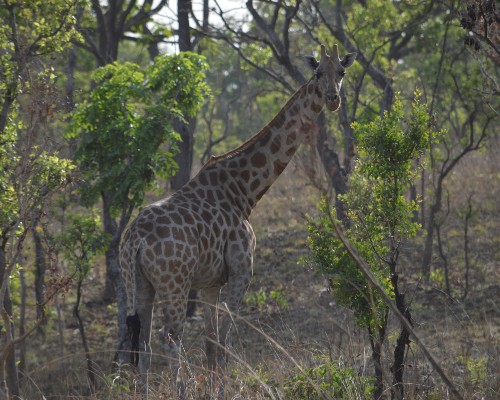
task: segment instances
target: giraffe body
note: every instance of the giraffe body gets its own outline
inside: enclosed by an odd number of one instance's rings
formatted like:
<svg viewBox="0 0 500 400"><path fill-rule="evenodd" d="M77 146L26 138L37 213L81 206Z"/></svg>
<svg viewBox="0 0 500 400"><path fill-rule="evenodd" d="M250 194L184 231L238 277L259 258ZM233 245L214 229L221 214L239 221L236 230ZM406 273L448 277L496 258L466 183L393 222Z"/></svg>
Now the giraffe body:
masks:
<svg viewBox="0 0 500 400"><path fill-rule="evenodd" d="M206 346L209 367L215 370L217 365L223 368L226 358L225 352L230 326L230 318L226 312L218 323L216 304L219 300L220 289L226 284L226 297L222 303L228 312L237 312L252 276L253 256L255 249L255 236L248 219L253 208L285 168L301 143L307 138L324 106L334 112L340 105L339 92L344 72L354 61L355 54L349 54L340 61L336 45L332 57L328 56L322 45L320 62L310 58L316 75L295 93L270 123L240 147L221 156L211 158L186 185L170 197L145 207L131 224L123 238L120 253L120 261L128 298L129 314L137 316L140 322L139 341L139 370L145 375L150 368L150 340L153 305L163 309L164 333L170 335L169 348L175 349L183 327L189 289L201 289L206 303L205 320L208 340ZM219 348L214 343L215 339L221 344Z"/></svg>

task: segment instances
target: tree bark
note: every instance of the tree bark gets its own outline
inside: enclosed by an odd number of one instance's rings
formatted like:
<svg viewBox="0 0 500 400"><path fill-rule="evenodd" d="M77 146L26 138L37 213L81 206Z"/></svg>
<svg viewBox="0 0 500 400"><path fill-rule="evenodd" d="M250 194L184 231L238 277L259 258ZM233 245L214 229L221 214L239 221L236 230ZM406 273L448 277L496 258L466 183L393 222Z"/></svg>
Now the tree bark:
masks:
<svg viewBox="0 0 500 400"><path fill-rule="evenodd" d="M43 306L45 299L45 278L46 266L45 251L43 247L42 240L40 234L36 230L36 226L34 226L32 230L35 247L35 288L36 310L37 319L41 319L43 315Z"/></svg>
<svg viewBox="0 0 500 400"><path fill-rule="evenodd" d="M106 282L104 298L110 301L116 298L118 311L118 351L114 361L121 361L119 353L125 346L127 335L126 319L127 305L127 296L124 284L121 277L121 271L119 261L119 246L123 229L128 222L129 216L125 217L123 215L118 226L111 215L110 202L106 194L102 194L103 204L103 220L104 230L111 238L109 246L105 254L106 264Z"/></svg>
<svg viewBox="0 0 500 400"><path fill-rule="evenodd" d="M383 378L382 355L382 345L385 339L386 328L387 318L387 313L385 319L383 326L379 328L377 334L374 333L371 328L368 328L369 333L370 337L370 342L372 349L372 359L374 364L375 388L373 395L374 400L381 399L383 394L384 388Z"/></svg>
<svg viewBox="0 0 500 400"><path fill-rule="evenodd" d="M1 337L2 341L2 348L0 362L0 400L3 395L6 400L20 395L16 358L15 346L12 342L14 339L14 325L12 322L12 314L13 310L9 287L7 282L3 280L9 278L4 275L7 269L7 261L5 257L5 241L0 249L0 282L2 285L6 284L4 297L0 309L2 319L1 323L3 323L2 332L4 332ZM4 350L8 350L5 354Z"/></svg>
<svg viewBox="0 0 500 400"><path fill-rule="evenodd" d="M430 273L432 261L433 247L433 242L435 226L435 220L437 213L441 210L442 192L442 181L440 178L438 182L433 203L429 210L428 214L426 230L426 235L423 253L422 265L421 266L422 276L425 281L428 282L430 278Z"/></svg>
<svg viewBox="0 0 500 400"><path fill-rule="evenodd" d="M73 308L73 312L76 319L82 342L85 354L87 365L87 374L89 381L90 387L92 394L95 390L96 386L96 374L91 357L90 349L88 343L85 332L84 324L79 311L82 295L82 287L84 276L81 270L78 273L77 292L77 296L75 304Z"/></svg>

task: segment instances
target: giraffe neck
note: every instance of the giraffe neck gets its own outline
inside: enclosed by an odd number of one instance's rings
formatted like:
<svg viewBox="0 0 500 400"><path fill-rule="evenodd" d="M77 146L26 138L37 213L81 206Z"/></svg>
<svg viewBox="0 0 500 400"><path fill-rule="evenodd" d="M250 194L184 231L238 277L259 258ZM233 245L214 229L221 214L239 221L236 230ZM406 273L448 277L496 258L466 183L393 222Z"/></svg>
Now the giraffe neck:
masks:
<svg viewBox="0 0 500 400"><path fill-rule="evenodd" d="M292 158L301 143L303 143L322 109L323 100L314 79L299 88L269 124L240 147L221 156L212 158L193 179L216 186L224 189L226 197L230 199L235 207L240 208L243 213L248 216L259 200L284 170Z"/></svg>

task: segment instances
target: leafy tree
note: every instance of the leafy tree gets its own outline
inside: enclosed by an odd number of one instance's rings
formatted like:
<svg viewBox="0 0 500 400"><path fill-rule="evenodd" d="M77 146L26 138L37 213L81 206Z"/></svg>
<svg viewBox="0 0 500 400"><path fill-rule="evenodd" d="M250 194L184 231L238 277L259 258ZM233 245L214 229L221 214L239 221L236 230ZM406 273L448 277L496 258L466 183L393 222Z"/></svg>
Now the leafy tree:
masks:
<svg viewBox="0 0 500 400"><path fill-rule="evenodd" d="M3 0L0 9L0 211L0 314L3 322L0 332L2 343L0 354L0 398L19 395L15 346L33 332L40 320L18 337L14 333L15 323L14 312L9 285L13 276L17 275L22 248L28 232L44 212L46 202L50 195L66 184L72 169L71 162L61 157L50 143L46 126L56 113L56 105L54 99L56 93L55 82L57 76L50 64L50 57L67 47L70 41L77 38L73 13L80 1L63 2L59 0L14 2Z"/></svg>
<svg viewBox="0 0 500 400"><path fill-rule="evenodd" d="M156 176L167 178L177 170L172 157L176 153L178 137L173 128L173 119L193 116L202 104L209 91L204 81L204 72L206 65L202 57L187 52L172 56L158 56L153 64L144 69L133 63L113 63L96 70L92 78L99 84L89 95L89 99L76 108L67 136L80 140L74 156L84 179L81 190L83 204L90 208L100 198L102 202L104 232L112 238L106 254L108 293L110 287L115 289L118 302L119 346L123 345L125 338L126 296L120 276L118 252L121 235L131 216L133 209L143 202L146 191L152 188ZM165 143L169 149L164 150Z"/></svg>
<svg viewBox="0 0 500 400"><path fill-rule="evenodd" d="M419 172L418 162L424 151L435 138L436 133L432 131L427 106L420 102L420 96L417 91L411 111L406 116L401 101L396 98L392 112L384 112L384 117L377 117L371 122L354 124L353 128L358 140L359 160L350 179L350 190L343 196L350 224L346 233L389 296L395 300L398 310L411 322L411 315L398 282L400 270L399 259L402 243L416 234L421 225L413 221L413 213L418 206L415 201L408 201L404 194ZM318 268L331 277L332 294L342 304L353 310L358 324L368 329L372 348L376 382L375 399L383 393L381 361L381 348L386 334L388 307L376 292L372 290L366 279L335 234L333 213L325 201L321 207L322 217L317 221L312 220L309 224L309 240L313 254L312 259ZM402 327L394 353L393 375L394 390L403 398L403 386L404 354L409 341L409 333Z"/></svg>

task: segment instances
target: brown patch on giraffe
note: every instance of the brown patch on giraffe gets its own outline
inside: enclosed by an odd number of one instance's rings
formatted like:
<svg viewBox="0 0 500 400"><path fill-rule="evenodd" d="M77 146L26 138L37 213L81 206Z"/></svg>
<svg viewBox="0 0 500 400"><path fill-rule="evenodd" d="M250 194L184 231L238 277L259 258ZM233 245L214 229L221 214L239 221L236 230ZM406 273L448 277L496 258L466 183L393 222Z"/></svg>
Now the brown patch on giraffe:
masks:
<svg viewBox="0 0 500 400"><path fill-rule="evenodd" d="M245 158L241 158L239 161L239 167L241 168L245 168L247 165L247 159Z"/></svg>
<svg viewBox="0 0 500 400"><path fill-rule="evenodd" d="M181 225L182 221L182 220L181 216L177 213L171 213L170 215L173 223L177 225Z"/></svg>
<svg viewBox="0 0 500 400"><path fill-rule="evenodd" d="M170 219L165 216L162 216L157 219L157 223L160 225L164 225L169 223L170 221Z"/></svg>
<svg viewBox="0 0 500 400"><path fill-rule="evenodd" d="M231 207L229 203L225 201L220 204L220 207L227 212L231 211Z"/></svg>
<svg viewBox="0 0 500 400"><path fill-rule="evenodd" d="M165 257L170 257L173 255L174 251L174 247L172 242L170 241L168 241L164 243L163 253Z"/></svg>
<svg viewBox="0 0 500 400"><path fill-rule="evenodd" d="M206 194L206 200L211 203L214 203L215 202L215 198L212 190L208 190Z"/></svg>
<svg viewBox="0 0 500 400"><path fill-rule="evenodd" d="M292 133L288 135L286 140L286 144L289 145L295 142L296 140L296 132L292 132Z"/></svg>
<svg viewBox="0 0 500 400"><path fill-rule="evenodd" d="M290 116L293 117L297 115L300 111L300 109L299 105L295 104L289 111Z"/></svg>
<svg viewBox="0 0 500 400"><path fill-rule="evenodd" d="M263 196L268 190L270 186L265 186L263 190L256 195L256 200L260 200Z"/></svg>
<svg viewBox="0 0 500 400"><path fill-rule="evenodd" d="M259 143L260 147L264 148L265 147L269 144L268 143L272 136L269 134L269 130L266 126L261 132L262 137L260 138ZM241 164L241 161L240 162Z"/></svg>
<svg viewBox="0 0 500 400"><path fill-rule="evenodd" d="M257 179L255 179L251 184L250 187L250 189L253 193L260 185L260 181Z"/></svg>
<svg viewBox="0 0 500 400"><path fill-rule="evenodd" d="M280 112L273 120L271 123L273 128L278 129L280 129L283 125L284 124L286 119L284 113L282 112Z"/></svg>
<svg viewBox="0 0 500 400"><path fill-rule="evenodd" d="M187 235L187 243L190 245L195 245L197 242L197 235L195 235L192 231L190 235Z"/></svg>
<svg viewBox="0 0 500 400"><path fill-rule="evenodd" d="M228 163L227 167L229 170L233 170L237 168L238 166L238 164L236 160L232 160Z"/></svg>
<svg viewBox="0 0 500 400"><path fill-rule="evenodd" d="M322 106L317 104L314 102L311 103L311 108L315 113L319 113L321 111L322 107Z"/></svg>
<svg viewBox="0 0 500 400"><path fill-rule="evenodd" d="M201 185L206 186L207 186L209 182L208 183L207 177L204 173L200 173L202 174L199 174L199 181Z"/></svg>
<svg viewBox="0 0 500 400"><path fill-rule="evenodd" d="M200 188L201 189L197 189L196 192L195 192L197 196L201 199L203 199L205 196L205 192L204 190Z"/></svg>
<svg viewBox="0 0 500 400"><path fill-rule="evenodd" d="M192 225L196 222L195 221L194 217L190 214L185 214L181 217L183 217L183 221L187 224Z"/></svg>
<svg viewBox="0 0 500 400"><path fill-rule="evenodd" d="M215 236L217 237L219 236L221 232L218 224L214 224L212 227L212 231Z"/></svg>
<svg viewBox="0 0 500 400"><path fill-rule="evenodd" d="M223 226L224 222L224 220L221 214L219 214L217 218L217 223L221 226Z"/></svg>
<svg viewBox="0 0 500 400"><path fill-rule="evenodd" d="M315 93L317 97L321 99L323 96L317 85L315 88Z"/></svg>
<svg viewBox="0 0 500 400"><path fill-rule="evenodd" d="M219 182L224 183L228 180L228 175L226 171L225 170L221 170L219 173Z"/></svg>
<svg viewBox="0 0 500 400"><path fill-rule="evenodd" d="M160 207L156 207L156 206L151 209L156 216L161 216L163 213L163 211Z"/></svg>
<svg viewBox="0 0 500 400"><path fill-rule="evenodd" d="M270 149L272 154L275 154L280 150L281 146L281 137L277 135L271 144Z"/></svg>
<svg viewBox="0 0 500 400"><path fill-rule="evenodd" d="M147 249L146 249L145 253L145 257L147 258L149 262L153 262L151 261L154 260L155 255L153 251L151 251L153 250L149 248Z"/></svg>
<svg viewBox="0 0 500 400"><path fill-rule="evenodd" d="M294 126L297 122L295 119L290 119L292 120L288 121L285 127L286 130L288 130Z"/></svg>
<svg viewBox="0 0 500 400"><path fill-rule="evenodd" d="M280 175L287 165L287 163L285 163L279 160L276 160L273 164L274 170L274 174L276 175Z"/></svg>
<svg viewBox="0 0 500 400"><path fill-rule="evenodd" d="M266 165L267 161L266 156L261 152L256 152L251 158L251 162L254 168L262 168Z"/></svg>
<svg viewBox="0 0 500 400"><path fill-rule="evenodd" d="M206 210L203 210L201 214L201 216L203 219L203 220L207 221L207 222L212 220L212 214Z"/></svg>
<svg viewBox="0 0 500 400"><path fill-rule="evenodd" d="M218 182L218 176L217 172L212 170L212 171L209 172L208 177L209 181L211 185L216 185Z"/></svg>
<svg viewBox="0 0 500 400"><path fill-rule="evenodd" d="M161 225L157 227L157 233L159 238L166 238L170 235L170 231L169 227L164 225Z"/></svg>
<svg viewBox="0 0 500 400"><path fill-rule="evenodd" d="M307 89L308 94L312 94L314 90L314 84L313 86L312 84L308 86Z"/></svg>
<svg viewBox="0 0 500 400"><path fill-rule="evenodd" d="M216 190L215 193L216 195L218 200L221 201L225 199L225 194L220 190Z"/></svg>
<svg viewBox="0 0 500 400"><path fill-rule="evenodd" d="M236 232L233 230L230 231L228 236L229 240L234 241L238 240L237 239Z"/></svg>
<svg viewBox="0 0 500 400"><path fill-rule="evenodd" d="M178 228L173 228L173 235L174 239L175 239L182 242L183 241L185 241L185 237L184 232L182 229Z"/></svg>
<svg viewBox="0 0 500 400"><path fill-rule="evenodd" d="M240 175L243 180L243 181L247 183L249 181L250 177L250 172L247 170L243 170L245 171L242 171Z"/></svg>

